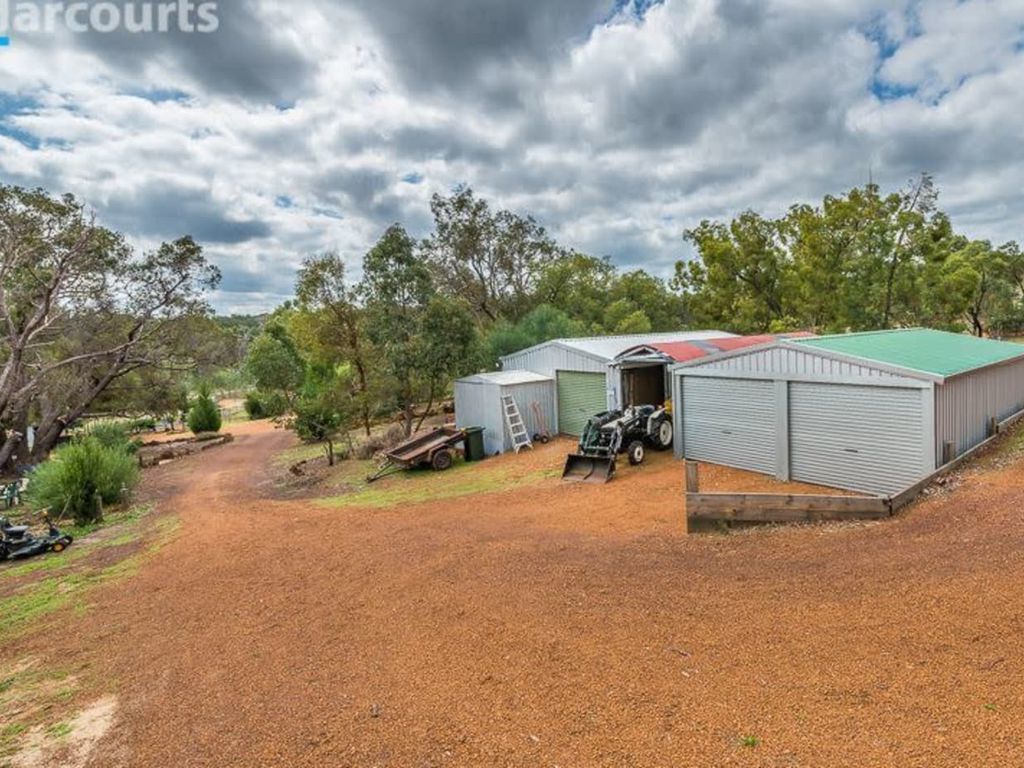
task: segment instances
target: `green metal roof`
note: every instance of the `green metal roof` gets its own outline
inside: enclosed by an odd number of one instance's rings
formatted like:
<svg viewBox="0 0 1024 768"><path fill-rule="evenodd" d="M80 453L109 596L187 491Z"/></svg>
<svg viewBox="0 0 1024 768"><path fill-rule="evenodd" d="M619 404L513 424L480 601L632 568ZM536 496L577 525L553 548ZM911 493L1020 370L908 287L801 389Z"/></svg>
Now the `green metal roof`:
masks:
<svg viewBox="0 0 1024 768"><path fill-rule="evenodd" d="M920 372L946 377L983 367L1024 355L1024 345L928 329L899 330L853 333L794 340L793 343Z"/></svg>

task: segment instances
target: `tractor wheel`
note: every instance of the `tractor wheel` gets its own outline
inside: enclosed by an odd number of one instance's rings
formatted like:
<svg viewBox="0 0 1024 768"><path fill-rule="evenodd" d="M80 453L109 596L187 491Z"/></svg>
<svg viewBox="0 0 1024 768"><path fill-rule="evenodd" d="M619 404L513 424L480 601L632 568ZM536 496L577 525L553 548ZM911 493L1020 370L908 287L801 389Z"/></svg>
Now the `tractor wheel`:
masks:
<svg viewBox="0 0 1024 768"><path fill-rule="evenodd" d="M629 463L634 466L640 465L644 461L646 449L642 441L639 440L635 440L630 443L627 449L627 455Z"/></svg>
<svg viewBox="0 0 1024 768"><path fill-rule="evenodd" d="M658 450L666 450L672 445L673 439L673 425L671 421L667 419L662 419L656 426L654 431L650 437L651 444Z"/></svg>
<svg viewBox="0 0 1024 768"><path fill-rule="evenodd" d="M439 471L445 470L451 467L453 463L453 457L452 452L446 449L443 449L436 452L431 459L431 465L434 470Z"/></svg>

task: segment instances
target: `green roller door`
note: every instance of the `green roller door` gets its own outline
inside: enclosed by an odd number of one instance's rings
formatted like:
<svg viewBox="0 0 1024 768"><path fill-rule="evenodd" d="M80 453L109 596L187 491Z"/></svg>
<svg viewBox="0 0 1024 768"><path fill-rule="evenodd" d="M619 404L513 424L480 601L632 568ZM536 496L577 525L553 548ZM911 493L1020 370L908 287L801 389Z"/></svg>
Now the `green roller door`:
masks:
<svg viewBox="0 0 1024 768"><path fill-rule="evenodd" d="M595 414L607 410L606 379L605 374L562 371L557 371L558 414L559 432L571 435L580 435L588 419Z"/></svg>

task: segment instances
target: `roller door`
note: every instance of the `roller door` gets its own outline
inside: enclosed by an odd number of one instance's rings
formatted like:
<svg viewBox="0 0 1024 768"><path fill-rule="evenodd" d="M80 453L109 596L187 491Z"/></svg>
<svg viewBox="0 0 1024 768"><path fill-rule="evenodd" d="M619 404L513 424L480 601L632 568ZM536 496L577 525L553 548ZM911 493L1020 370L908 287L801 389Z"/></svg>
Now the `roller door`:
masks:
<svg viewBox="0 0 1024 768"><path fill-rule="evenodd" d="M887 495L901 491L926 475L929 470L925 465L924 420L921 390L792 382L789 391L790 425L790 470L792 479L851 490Z"/></svg>
<svg viewBox="0 0 1024 768"><path fill-rule="evenodd" d="M694 377L684 377L683 388L683 413L684 447L686 458L731 466L774 475L777 468L774 399L774 385L772 381Z"/></svg>
<svg viewBox="0 0 1024 768"><path fill-rule="evenodd" d="M581 433L589 418L607 409L606 378L605 374L562 371L557 371L558 420L559 432L570 435L577 436Z"/></svg>

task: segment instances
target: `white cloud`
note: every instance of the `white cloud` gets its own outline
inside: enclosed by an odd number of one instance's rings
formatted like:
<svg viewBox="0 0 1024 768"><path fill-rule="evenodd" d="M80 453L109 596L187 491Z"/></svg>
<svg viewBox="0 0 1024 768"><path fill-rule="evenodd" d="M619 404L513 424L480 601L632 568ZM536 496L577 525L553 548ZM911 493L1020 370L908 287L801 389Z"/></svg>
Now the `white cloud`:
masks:
<svg viewBox="0 0 1024 768"><path fill-rule="evenodd" d="M0 180L76 193L144 247L176 234L200 233L226 275L216 303L222 310L264 310L290 295L294 269L308 253L337 248L357 271L361 256L390 222L400 220L418 235L429 229L429 195L466 181L496 204L535 214L564 243L664 274L685 251L681 232L705 217L725 217L750 207L771 214L867 180L895 186L921 170L934 172L955 223L970 234L1000 240L1019 237L1024 149L1017 126L1024 109L1024 53L1020 52L1024 6L1012 0L889 2L882 0L673 0L651 7L642 21L626 11L604 23L613 1L575 0L539 9L510 0L398 0L370 5L314 0L281 4L264 0L241 0L225 8L217 35L161 38L17 38L0 53Z"/></svg>

